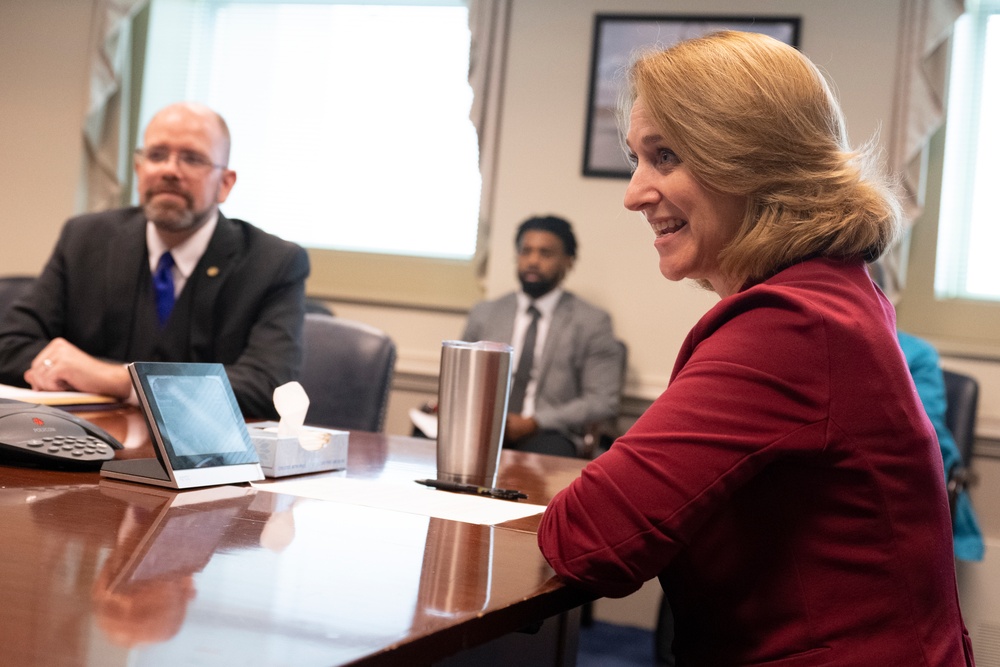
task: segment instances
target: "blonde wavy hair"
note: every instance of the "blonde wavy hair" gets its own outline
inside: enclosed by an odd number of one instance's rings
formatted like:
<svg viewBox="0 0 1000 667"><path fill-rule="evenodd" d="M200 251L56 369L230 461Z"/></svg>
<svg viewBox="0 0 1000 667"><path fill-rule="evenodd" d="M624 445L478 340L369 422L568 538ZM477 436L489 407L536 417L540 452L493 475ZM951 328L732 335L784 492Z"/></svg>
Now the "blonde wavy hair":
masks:
<svg viewBox="0 0 1000 667"><path fill-rule="evenodd" d="M723 31L638 56L628 70L627 87L621 102L622 119L626 119L636 99L641 97L653 123L694 177L711 190L748 197L746 216L719 257L721 272L737 280L758 282L797 262L816 256L874 261L897 239L902 225L899 200L876 165L873 142L855 151L849 147L843 115L832 91L816 66L794 48L762 34Z"/></svg>

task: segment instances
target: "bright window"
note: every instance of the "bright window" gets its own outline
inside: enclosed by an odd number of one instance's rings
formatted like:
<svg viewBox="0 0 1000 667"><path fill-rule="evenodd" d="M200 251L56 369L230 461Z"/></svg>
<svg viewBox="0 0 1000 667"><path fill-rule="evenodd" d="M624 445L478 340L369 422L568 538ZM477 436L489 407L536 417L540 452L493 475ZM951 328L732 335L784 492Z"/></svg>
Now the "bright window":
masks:
<svg viewBox="0 0 1000 667"><path fill-rule="evenodd" d="M256 0L152 0L140 119L142 128L157 109L177 100L198 100L221 112L230 126L233 142L230 164L238 173L237 185L222 208L227 216L241 218L309 248L467 260L475 254L481 190L476 132L468 116L473 94L467 82L470 40L467 9L461 0L355 2L348 4L302 0L298 3Z"/></svg>
<svg viewBox="0 0 1000 667"><path fill-rule="evenodd" d="M966 12L956 24L953 47L938 242L935 293L938 297L989 300L1000 300L1000 263L996 259L996 250L1000 245L1000 205L996 196L997 185L1000 181L1000 24L1000 0L966 0Z"/></svg>

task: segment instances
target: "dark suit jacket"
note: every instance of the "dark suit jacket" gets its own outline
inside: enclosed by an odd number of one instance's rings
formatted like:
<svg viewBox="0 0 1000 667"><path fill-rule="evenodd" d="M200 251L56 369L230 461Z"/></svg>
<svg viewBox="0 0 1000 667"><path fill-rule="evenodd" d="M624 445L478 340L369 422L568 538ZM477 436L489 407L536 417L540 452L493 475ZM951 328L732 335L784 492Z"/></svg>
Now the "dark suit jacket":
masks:
<svg viewBox="0 0 1000 667"><path fill-rule="evenodd" d="M130 208L76 217L66 223L51 258L31 291L10 309L0 326L0 382L24 386L23 375L33 359L50 340L61 336L95 358L126 363L135 361L208 362L223 363L242 410L247 417L274 417L272 389L297 378L301 362L305 280L310 270L305 250L240 220L229 220L220 214L217 227L206 250L179 297L166 327L161 329L156 319L145 237L145 216L140 208Z"/></svg>
<svg viewBox="0 0 1000 667"><path fill-rule="evenodd" d="M540 428L561 431L572 437L579 435L586 424L617 416L623 377L623 350L614 337L610 316L604 311L565 291L556 306L540 359L534 416ZM462 340L473 342L483 340L511 343L517 304L516 294L511 293L496 300L476 304L470 312Z"/></svg>

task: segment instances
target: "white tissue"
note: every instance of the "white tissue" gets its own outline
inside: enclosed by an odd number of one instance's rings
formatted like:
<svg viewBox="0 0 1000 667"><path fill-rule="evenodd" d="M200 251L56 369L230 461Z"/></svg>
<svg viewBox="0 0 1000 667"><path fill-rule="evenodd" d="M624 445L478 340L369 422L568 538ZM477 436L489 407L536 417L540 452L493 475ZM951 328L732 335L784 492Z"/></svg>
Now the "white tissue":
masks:
<svg viewBox="0 0 1000 667"><path fill-rule="evenodd" d="M277 432L279 438L299 436L302 430L309 405L309 399L305 391L299 382L293 380L274 389L273 396L274 406L280 418Z"/></svg>

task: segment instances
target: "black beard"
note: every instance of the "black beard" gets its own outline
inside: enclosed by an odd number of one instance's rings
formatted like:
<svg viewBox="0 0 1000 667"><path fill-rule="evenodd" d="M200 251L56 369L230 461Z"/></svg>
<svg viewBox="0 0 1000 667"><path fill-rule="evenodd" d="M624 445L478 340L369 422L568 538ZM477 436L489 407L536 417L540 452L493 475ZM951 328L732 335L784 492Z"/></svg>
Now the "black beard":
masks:
<svg viewBox="0 0 1000 667"><path fill-rule="evenodd" d="M557 286L558 281L550 280L526 281L522 279L520 280L523 292L534 300L548 293Z"/></svg>

